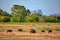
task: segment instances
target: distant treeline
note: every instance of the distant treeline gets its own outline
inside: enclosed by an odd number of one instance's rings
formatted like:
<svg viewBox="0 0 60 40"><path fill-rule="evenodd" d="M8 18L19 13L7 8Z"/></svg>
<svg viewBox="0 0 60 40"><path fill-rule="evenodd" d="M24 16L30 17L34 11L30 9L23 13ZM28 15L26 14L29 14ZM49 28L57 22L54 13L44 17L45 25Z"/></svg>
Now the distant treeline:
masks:
<svg viewBox="0 0 60 40"><path fill-rule="evenodd" d="M11 9L11 13L10 14L5 11L1 9L0 10L0 23L3 22L60 22L60 16L51 15L49 16L43 16L42 14L38 13L31 13L29 9L27 9L23 6L19 5L13 5L13 7Z"/></svg>

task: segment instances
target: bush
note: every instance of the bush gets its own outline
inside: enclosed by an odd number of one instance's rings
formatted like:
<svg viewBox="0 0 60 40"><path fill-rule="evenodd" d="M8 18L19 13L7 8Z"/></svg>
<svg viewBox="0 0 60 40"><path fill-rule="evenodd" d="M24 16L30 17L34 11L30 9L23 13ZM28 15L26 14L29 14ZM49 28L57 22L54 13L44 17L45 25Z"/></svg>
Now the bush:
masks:
<svg viewBox="0 0 60 40"><path fill-rule="evenodd" d="M0 18L0 22L10 22L10 17L6 16L1 16Z"/></svg>

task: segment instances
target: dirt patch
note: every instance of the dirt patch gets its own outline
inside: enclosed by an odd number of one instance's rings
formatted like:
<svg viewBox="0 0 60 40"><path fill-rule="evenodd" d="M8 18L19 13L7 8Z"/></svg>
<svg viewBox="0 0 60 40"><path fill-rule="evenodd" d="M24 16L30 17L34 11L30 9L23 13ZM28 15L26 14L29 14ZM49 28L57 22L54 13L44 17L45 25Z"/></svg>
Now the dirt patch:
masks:
<svg viewBox="0 0 60 40"><path fill-rule="evenodd" d="M17 32L11 33L1 32L0 34L0 38L2 36L8 36L6 37L10 36L15 37L15 36L25 39L29 38L34 39L38 40L36 39L46 40L60 40L60 36L56 34L57 35L53 34L43 34L45 33L41 34L36 34L38 33L35 34L31 33L19 32L21 33Z"/></svg>

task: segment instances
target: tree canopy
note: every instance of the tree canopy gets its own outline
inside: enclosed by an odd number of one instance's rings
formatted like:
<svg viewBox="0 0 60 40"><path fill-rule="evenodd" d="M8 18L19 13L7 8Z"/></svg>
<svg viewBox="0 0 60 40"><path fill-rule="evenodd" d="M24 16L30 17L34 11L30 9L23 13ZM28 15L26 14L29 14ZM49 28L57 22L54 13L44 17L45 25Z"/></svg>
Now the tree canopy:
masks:
<svg viewBox="0 0 60 40"><path fill-rule="evenodd" d="M14 5L11 9L12 13L12 17L14 15L15 16L22 15L26 15L26 8L23 6L18 5Z"/></svg>
<svg viewBox="0 0 60 40"><path fill-rule="evenodd" d="M11 9L11 14L10 14L5 11L1 9L0 10L0 22L60 22L60 16L50 16L52 15L48 16L44 16L42 15L42 11L40 9L39 12L35 13L31 13L31 11L30 10L25 8L24 6L20 5L13 5L13 7ZM41 11L41 12L40 13L40 11Z"/></svg>

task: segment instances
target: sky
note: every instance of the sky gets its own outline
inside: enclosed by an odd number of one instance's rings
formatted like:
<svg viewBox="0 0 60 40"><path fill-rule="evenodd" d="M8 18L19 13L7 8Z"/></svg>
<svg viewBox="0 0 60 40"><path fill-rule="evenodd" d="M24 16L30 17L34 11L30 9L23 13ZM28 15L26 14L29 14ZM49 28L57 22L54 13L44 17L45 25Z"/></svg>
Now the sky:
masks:
<svg viewBox="0 0 60 40"><path fill-rule="evenodd" d="M0 0L0 9L2 9L9 13L11 13L11 9L13 6L14 5L23 5L27 8L25 9L29 9L30 11L34 10L38 10L38 9L42 10L44 16L45 15L49 15L57 13L59 14L60 12L60 0Z"/></svg>

